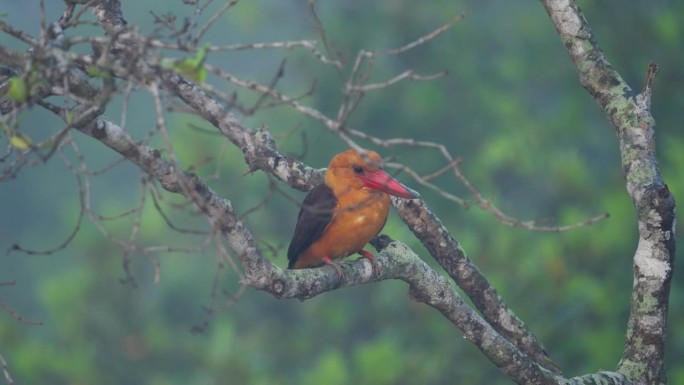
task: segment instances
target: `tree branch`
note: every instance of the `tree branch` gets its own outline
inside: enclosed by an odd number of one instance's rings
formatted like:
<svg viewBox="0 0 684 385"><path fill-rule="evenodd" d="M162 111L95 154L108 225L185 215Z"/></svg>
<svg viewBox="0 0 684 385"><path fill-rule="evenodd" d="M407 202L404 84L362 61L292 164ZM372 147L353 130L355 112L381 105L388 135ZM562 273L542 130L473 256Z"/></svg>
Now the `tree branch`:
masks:
<svg viewBox="0 0 684 385"><path fill-rule="evenodd" d="M675 200L659 172L655 148L655 121L650 111L651 82L656 70L650 65L644 88L639 94L633 91L606 59L591 31L584 16L574 0L542 0L578 72L581 83L593 97L607 116L616 131L620 147L622 169L625 175L627 191L632 199L638 217L639 241L633 260L634 281L625 347L618 369L635 383L654 384L666 384L666 375L664 365L664 345L667 326L668 303L675 252Z"/></svg>
<svg viewBox="0 0 684 385"><path fill-rule="evenodd" d="M279 298L293 298L306 299L337 288L391 279L401 279L410 285L410 296L435 308L463 332L465 337L471 341L507 375L519 383L536 384L556 384L561 378L537 365L524 353L500 334L486 321L466 304L449 281L433 270L405 245L391 241L386 237L376 240L375 246L381 251L376 261L381 267L379 274L374 274L372 263L362 258L354 262L342 264L343 273L341 277L331 268L295 270L284 270L270 263L262 254L251 233L238 218L230 202L220 197L194 174L178 171L172 162L165 160L156 149L136 143L121 127L99 117L91 124L79 130L85 134L92 137L125 156L147 173L158 179L167 190L185 195L210 219L214 228L219 229L243 265L247 282L254 288L268 292Z"/></svg>
<svg viewBox="0 0 684 385"><path fill-rule="evenodd" d="M494 328L519 346L539 364L551 370L557 370L539 342L527 329L524 324L505 303L476 267L467 257L464 251L432 211L423 201L394 199L393 202L403 220L441 265L466 293ZM214 125L236 145L240 147L251 170L261 169L272 174L293 187L306 191L320 182L321 174L318 172L314 182L311 171L303 167L300 163L284 157L278 153L271 135L265 130L253 131L245 127L217 102L208 96L193 83L187 81L175 73L169 73L164 76L166 88L179 97L203 117Z"/></svg>
<svg viewBox="0 0 684 385"><path fill-rule="evenodd" d="M0 364L2 368L3 375L7 383L7 385L14 385L15 383L10 373L9 368L3 356L0 353Z"/></svg>

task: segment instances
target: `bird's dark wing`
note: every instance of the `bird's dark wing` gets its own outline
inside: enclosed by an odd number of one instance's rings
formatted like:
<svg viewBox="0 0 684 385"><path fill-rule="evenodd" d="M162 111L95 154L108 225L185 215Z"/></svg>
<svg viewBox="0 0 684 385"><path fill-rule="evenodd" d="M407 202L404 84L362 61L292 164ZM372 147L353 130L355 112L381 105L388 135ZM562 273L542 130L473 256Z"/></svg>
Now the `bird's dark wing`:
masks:
<svg viewBox="0 0 684 385"><path fill-rule="evenodd" d="M288 249L288 268L292 268L301 253L313 244L322 234L332 220L337 200L332 190L326 184L320 184L311 190L306 196L300 209L294 234Z"/></svg>

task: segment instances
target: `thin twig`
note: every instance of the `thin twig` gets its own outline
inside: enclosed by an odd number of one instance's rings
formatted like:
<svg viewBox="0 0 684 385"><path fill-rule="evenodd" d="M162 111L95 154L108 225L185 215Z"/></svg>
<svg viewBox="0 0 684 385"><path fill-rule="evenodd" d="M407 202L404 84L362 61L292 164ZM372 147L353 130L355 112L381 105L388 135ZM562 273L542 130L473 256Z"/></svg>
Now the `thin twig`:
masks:
<svg viewBox="0 0 684 385"><path fill-rule="evenodd" d="M8 365L1 353L0 356L0 363L2 364L3 374L7 383L7 385L13 385L15 384L11 376Z"/></svg>
<svg viewBox="0 0 684 385"><path fill-rule="evenodd" d="M146 180L145 183L148 184L150 193L155 209L165 222L169 228L180 233L183 233L197 235L209 235L211 232L204 230L198 230L178 227L169 218L161 207L158 200L157 195L162 195L157 189L151 182Z"/></svg>
<svg viewBox="0 0 684 385"><path fill-rule="evenodd" d="M651 62L648 66L643 88L642 93L646 92L651 89L651 86L652 82L659 70L659 66L655 63Z"/></svg>
<svg viewBox="0 0 684 385"><path fill-rule="evenodd" d="M51 255L66 248L73 240L79 231L83 222L84 215L85 211L83 190L79 189L79 199L80 203L78 217L76 223L69 234L61 243L54 247L46 250L37 250L27 249L21 246L17 243L13 244L7 251L7 254L16 251L24 253L28 255ZM59 153L63 160L65 160L60 149ZM78 175L75 174L78 180ZM72 142L69 138L70 144Z"/></svg>
<svg viewBox="0 0 684 385"><path fill-rule="evenodd" d="M423 76L414 74L412 70L407 70L402 73L384 82L367 84L361 85L354 85L350 86L350 90L359 91L363 91L363 92L387 88L403 80L426 81L431 81L447 75L449 71L443 71L430 75Z"/></svg>
<svg viewBox="0 0 684 385"><path fill-rule="evenodd" d="M195 36L192 40L193 45L196 45L203 36L208 30L225 12L236 4L239 0L230 0L223 5L217 12L213 14L210 18L198 31Z"/></svg>
<svg viewBox="0 0 684 385"><path fill-rule="evenodd" d="M435 30L399 48L375 51L370 52L373 55L395 55L403 53L428 42L447 30L463 19L465 16L465 12L462 12L451 20Z"/></svg>
<svg viewBox="0 0 684 385"><path fill-rule="evenodd" d="M446 199L452 201L465 208L468 208L470 205L467 201L452 194L446 191L431 183L426 179L422 177L415 171L411 168L407 166L399 164L393 163L385 163L386 167L396 168L408 174L416 181L420 184L431 189L439 194Z"/></svg>
<svg viewBox="0 0 684 385"><path fill-rule="evenodd" d="M14 37L19 40L31 46L38 46L38 41L28 34L22 30L18 30L1 20L0 21L0 31L4 32L9 35Z"/></svg>
<svg viewBox="0 0 684 385"><path fill-rule="evenodd" d="M1 308L11 316L18 321L24 324L33 325L43 325L42 321L30 320L25 318L9 305L3 301L1 299L0 301L0 308Z"/></svg>
<svg viewBox="0 0 684 385"><path fill-rule="evenodd" d="M316 0L309 0L308 3L310 12L314 19L316 30L321 39L326 50L330 53L334 52L335 57L342 57L341 53L337 50L329 43L326 32L315 8ZM329 63L334 65L340 78L344 78L342 71L343 67L343 60L330 60ZM321 60L325 63L328 61ZM322 58L326 56L321 55Z"/></svg>

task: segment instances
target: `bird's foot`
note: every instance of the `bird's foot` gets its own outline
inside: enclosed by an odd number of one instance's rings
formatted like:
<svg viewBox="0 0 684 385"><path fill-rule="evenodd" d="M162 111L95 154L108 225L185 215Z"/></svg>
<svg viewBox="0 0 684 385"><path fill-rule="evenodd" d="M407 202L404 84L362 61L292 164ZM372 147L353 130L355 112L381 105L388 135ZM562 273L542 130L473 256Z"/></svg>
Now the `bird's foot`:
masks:
<svg viewBox="0 0 684 385"><path fill-rule="evenodd" d="M323 261L328 265L334 268L334 269L338 275L339 279L343 277L342 264L339 262L331 260L329 257L325 256L324 258L323 256Z"/></svg>
<svg viewBox="0 0 684 385"><path fill-rule="evenodd" d="M369 260L372 266L373 270L373 275L377 276L378 275L380 274L381 270L379 263L377 261L375 256L371 253L365 250L362 250L357 253L363 257L361 258L365 258Z"/></svg>

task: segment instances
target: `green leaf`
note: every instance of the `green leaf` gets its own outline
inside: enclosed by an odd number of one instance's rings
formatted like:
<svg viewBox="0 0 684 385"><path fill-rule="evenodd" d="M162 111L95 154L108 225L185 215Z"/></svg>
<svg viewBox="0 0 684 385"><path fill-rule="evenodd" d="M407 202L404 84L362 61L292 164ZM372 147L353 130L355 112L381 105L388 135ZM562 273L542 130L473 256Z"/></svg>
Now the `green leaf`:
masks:
<svg viewBox="0 0 684 385"><path fill-rule="evenodd" d="M198 68L203 65L204 62L206 58L207 50L207 44L203 45L205 46L200 47L196 53L193 57L187 58L184 60L188 63L187 64L195 68Z"/></svg>
<svg viewBox="0 0 684 385"><path fill-rule="evenodd" d="M67 124L71 124L73 121L75 117L74 111L72 110L70 110L66 112L65 116L65 120Z"/></svg>
<svg viewBox="0 0 684 385"><path fill-rule="evenodd" d="M31 140L27 136L17 133L12 133L9 138L9 141L12 146L20 150L25 150L30 148L31 146Z"/></svg>
<svg viewBox="0 0 684 385"><path fill-rule="evenodd" d="M190 65L185 61L180 61L182 62L176 63L175 69L181 74L190 79L200 84L204 83L206 76L206 70L203 66L197 67Z"/></svg>
<svg viewBox="0 0 684 385"><path fill-rule="evenodd" d="M208 44L203 46L204 47L199 48L195 55L178 61L162 60L162 67L164 68L173 69L184 76L200 84L205 83L207 72L203 64L206 58Z"/></svg>
<svg viewBox="0 0 684 385"><path fill-rule="evenodd" d="M301 383L305 385L323 384L332 385L341 385L349 383L349 373L350 371L341 353L337 350L328 349L318 358L318 362L314 365L305 373Z"/></svg>
<svg viewBox="0 0 684 385"><path fill-rule="evenodd" d="M22 103L26 101L28 97L28 90L27 85L23 78L15 76L9 79L8 95L11 99L16 102Z"/></svg>
<svg viewBox="0 0 684 385"><path fill-rule="evenodd" d="M38 147L42 149L50 149L55 146L55 141L52 139L48 139L38 144Z"/></svg>
<svg viewBox="0 0 684 385"><path fill-rule="evenodd" d="M87 67L87 72L89 76L96 78L101 78L105 79L109 76L108 75L107 73L102 71L99 67L92 65Z"/></svg>

